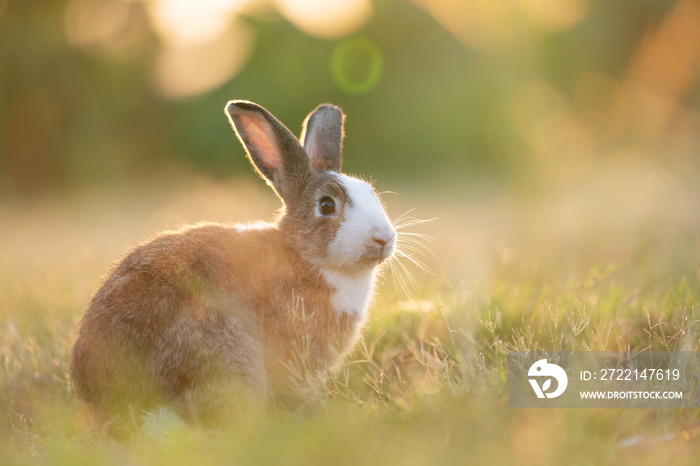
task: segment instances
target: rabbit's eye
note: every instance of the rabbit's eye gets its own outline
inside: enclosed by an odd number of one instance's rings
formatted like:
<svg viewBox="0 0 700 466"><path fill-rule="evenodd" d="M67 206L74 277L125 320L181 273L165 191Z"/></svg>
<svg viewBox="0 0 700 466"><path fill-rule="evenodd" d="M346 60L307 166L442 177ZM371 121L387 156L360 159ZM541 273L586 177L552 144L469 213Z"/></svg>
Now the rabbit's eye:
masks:
<svg viewBox="0 0 700 466"><path fill-rule="evenodd" d="M329 215L334 214L336 209L334 200L331 197L325 196L320 199L319 204L319 210L322 215Z"/></svg>

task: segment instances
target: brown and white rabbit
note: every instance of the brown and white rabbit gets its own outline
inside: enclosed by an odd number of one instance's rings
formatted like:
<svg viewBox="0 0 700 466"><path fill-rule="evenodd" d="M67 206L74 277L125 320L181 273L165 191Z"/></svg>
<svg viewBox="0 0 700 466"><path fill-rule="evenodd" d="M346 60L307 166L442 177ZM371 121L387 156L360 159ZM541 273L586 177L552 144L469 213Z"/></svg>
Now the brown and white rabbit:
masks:
<svg viewBox="0 0 700 466"><path fill-rule="evenodd" d="M393 254L396 233L370 183L340 173L344 115L338 107L323 104L314 110L305 120L300 141L266 109L247 101L229 101L225 111L254 166L285 204L275 223L232 225L204 223L163 233L131 250L111 271L82 318L77 338L71 349L69 370L74 392L83 406L100 419L117 419L166 405L186 419L215 425L235 415L229 402L232 397L250 402L263 401L292 387L299 368L318 375L338 364L355 342L372 297L378 265Z"/></svg>

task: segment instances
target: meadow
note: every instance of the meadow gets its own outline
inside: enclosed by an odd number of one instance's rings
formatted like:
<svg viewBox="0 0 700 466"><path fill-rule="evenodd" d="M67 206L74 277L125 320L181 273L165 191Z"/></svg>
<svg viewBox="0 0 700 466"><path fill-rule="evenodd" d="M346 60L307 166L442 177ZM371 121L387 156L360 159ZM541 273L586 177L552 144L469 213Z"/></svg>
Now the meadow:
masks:
<svg viewBox="0 0 700 466"><path fill-rule="evenodd" d="M0 465L416 464L560 465L569 464L695 465L700 457L700 415L697 409L509 409L506 354L513 350L698 351L700 312L700 11L697 1L514 0L316 0L55 0L48 2L0 0ZM229 99L248 99L264 105L297 135L304 116L322 101L337 104L347 113L344 168L373 178L392 218L433 219L405 228L424 243L405 250L427 266L427 271L403 257L403 266L385 271L362 338L337 372L307 385L306 405L294 411L277 406L224 432L204 432L165 412L151 413L125 442L88 434L79 418L66 371L68 351L80 318L109 267L133 245L162 230L200 221L236 222L272 218L280 202L253 173L222 111Z"/></svg>
<svg viewBox="0 0 700 466"><path fill-rule="evenodd" d="M124 443L85 433L77 418L66 370L68 349L81 314L111 263L135 243L163 229L202 220L229 222L271 218L279 203L261 181L251 176L218 182L203 176L169 175L169 182L76 190L30 200L0 201L0 464L86 464L361 464L696 464L700 453L700 414L692 409L510 409L507 404L506 355L508 350L698 350L700 309L700 188L688 171L673 169L658 160L614 159L519 188L466 180L408 184L380 178L376 184L393 219L404 214L434 221L413 226L410 231L431 236L430 252L418 256L433 272L426 272L404 260L414 280L385 272L363 336L340 370L310 390L308 405L298 411L276 409L244 422L229 432L205 432L166 413L155 413Z"/></svg>

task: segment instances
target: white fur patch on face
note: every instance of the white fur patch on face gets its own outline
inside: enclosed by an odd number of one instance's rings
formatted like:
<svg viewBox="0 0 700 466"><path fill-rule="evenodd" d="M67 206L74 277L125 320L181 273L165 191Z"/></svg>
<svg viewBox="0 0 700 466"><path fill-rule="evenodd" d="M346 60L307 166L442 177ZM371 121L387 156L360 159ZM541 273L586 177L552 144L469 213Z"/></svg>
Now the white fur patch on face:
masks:
<svg viewBox="0 0 700 466"><path fill-rule="evenodd" d="M326 281L334 290L331 297L333 306L336 312L343 312L363 318L372 298L375 280L375 274L373 268L359 273L348 273L332 270L323 270L322 273Z"/></svg>
<svg viewBox="0 0 700 466"><path fill-rule="evenodd" d="M351 201L345 209L343 222L337 231L334 239L329 246L329 254L333 262L339 266L352 268L356 267L368 248L373 245L374 238L379 238L390 240L391 244L388 246L393 249L393 240L395 232L383 208L372 187L367 182L346 175L332 173L343 184Z"/></svg>

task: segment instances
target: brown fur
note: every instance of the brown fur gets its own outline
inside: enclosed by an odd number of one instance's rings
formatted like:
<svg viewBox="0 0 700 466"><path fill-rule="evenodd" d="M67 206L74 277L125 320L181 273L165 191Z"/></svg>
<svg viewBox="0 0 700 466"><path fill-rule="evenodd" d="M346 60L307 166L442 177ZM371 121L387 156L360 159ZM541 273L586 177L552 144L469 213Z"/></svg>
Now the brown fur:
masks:
<svg viewBox="0 0 700 466"><path fill-rule="evenodd" d="M336 179L324 172L317 172L307 177L303 194L298 201L290 205L280 219L280 226L285 232L285 239L308 261L312 263L323 263L330 252L329 246L344 218L344 212L350 205L350 200L345 189ZM315 200L323 196L327 195L339 200L338 210L339 214L333 218L315 217Z"/></svg>
<svg viewBox="0 0 700 466"><path fill-rule="evenodd" d="M298 141L267 111L252 103L237 101L228 105L229 116L254 165L287 204L276 224L248 227L204 223L161 234L131 250L112 270L84 313L77 338L70 352L69 373L77 397L89 419L120 423L162 405L173 407L183 418L209 425L219 425L249 407L293 391L300 377L317 377L338 363L357 337L362 314L334 309L332 294L336 291L322 276L323 267L336 268L329 262L329 247L352 201L335 175L313 165ZM331 156L311 158L340 168L340 145L342 138L342 112L334 106L321 106L309 131L319 147L337 147ZM335 198L337 213L327 216L317 215L317 200L325 195Z"/></svg>
<svg viewBox="0 0 700 466"><path fill-rule="evenodd" d="M163 403L172 404L184 418L215 417L231 383L248 398L265 399L273 391L284 391L289 387L292 368L302 365L319 372L332 365L352 344L358 324L357 317L335 312L330 304L330 289L323 279L281 239L280 229L250 229L240 233L233 227L211 224L204 224L174 233L166 233L132 251L112 272L93 299L82 321L78 337L71 351L70 374L77 396L112 415L152 408ZM300 361L299 345L307 341L311 344L306 361Z"/></svg>

